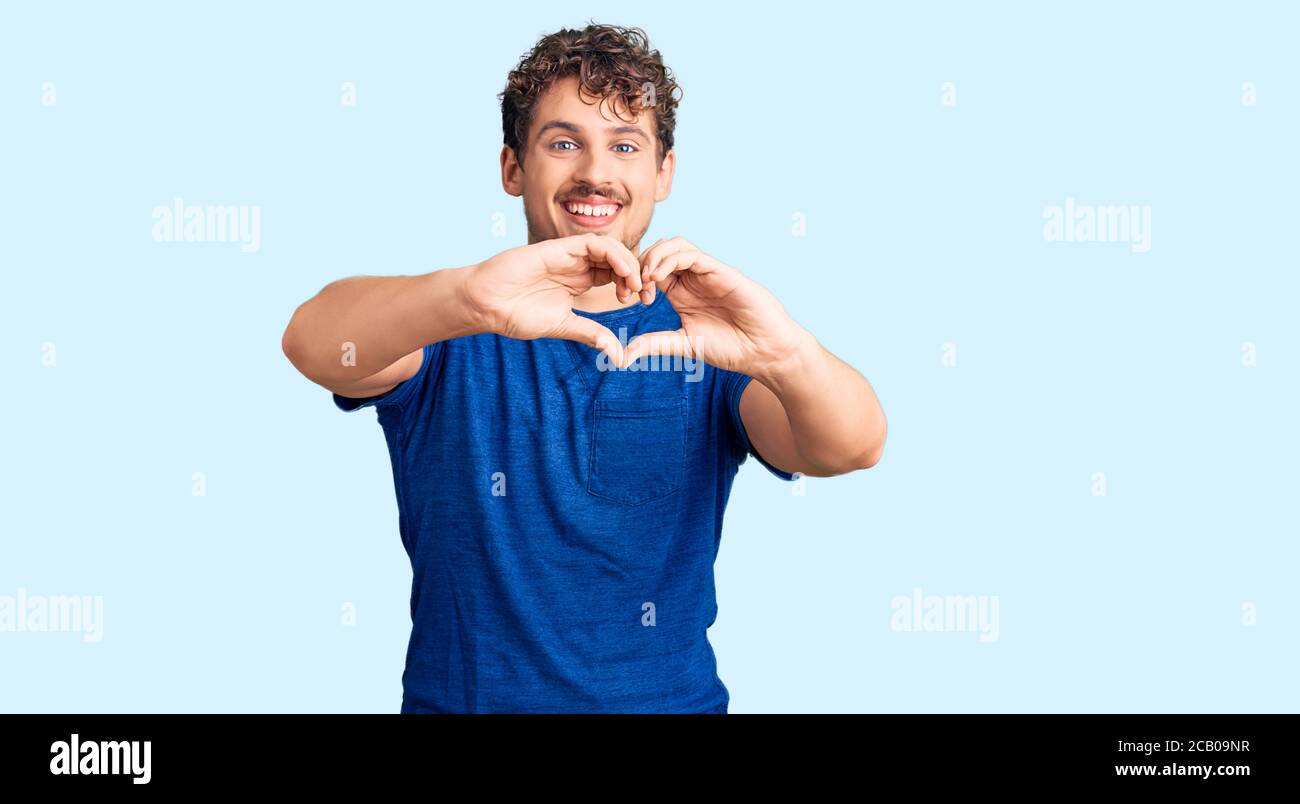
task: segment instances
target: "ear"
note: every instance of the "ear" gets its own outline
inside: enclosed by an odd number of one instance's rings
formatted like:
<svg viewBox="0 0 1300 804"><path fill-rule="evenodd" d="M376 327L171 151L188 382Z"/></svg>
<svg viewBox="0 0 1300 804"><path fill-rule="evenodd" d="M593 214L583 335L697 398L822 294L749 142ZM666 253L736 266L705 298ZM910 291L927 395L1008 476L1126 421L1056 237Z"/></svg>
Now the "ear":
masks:
<svg viewBox="0 0 1300 804"><path fill-rule="evenodd" d="M500 157L503 188L509 195L518 197L523 195L523 169L517 160L513 149L504 145Z"/></svg>
<svg viewBox="0 0 1300 804"><path fill-rule="evenodd" d="M675 166L675 149L669 149L659 169L656 180L656 192L655 199L657 203L664 200L670 195Z"/></svg>

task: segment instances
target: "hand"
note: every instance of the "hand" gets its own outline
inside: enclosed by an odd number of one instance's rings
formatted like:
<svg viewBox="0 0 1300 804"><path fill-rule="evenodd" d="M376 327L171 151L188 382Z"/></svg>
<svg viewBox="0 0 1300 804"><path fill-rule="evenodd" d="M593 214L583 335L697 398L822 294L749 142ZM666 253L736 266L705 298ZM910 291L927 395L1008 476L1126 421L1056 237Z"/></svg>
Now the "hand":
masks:
<svg viewBox="0 0 1300 804"><path fill-rule="evenodd" d="M488 331L515 339L562 338L580 342L603 351L619 366L623 346L608 328L591 319L575 314L572 309L573 298L589 289L615 281L618 300L625 302L642 289L640 268L635 257L625 245L611 236L588 233L544 241L507 250L473 267L465 283L467 302Z"/></svg>
<svg viewBox="0 0 1300 804"><path fill-rule="evenodd" d="M779 370L779 366L795 357L811 336L787 315L776 296L731 267L706 254L681 237L658 241L640 255L641 281L650 293L665 292L683 323L679 330L644 333L628 343L621 365L626 365L646 354L681 355L700 359L713 366L757 377Z"/></svg>

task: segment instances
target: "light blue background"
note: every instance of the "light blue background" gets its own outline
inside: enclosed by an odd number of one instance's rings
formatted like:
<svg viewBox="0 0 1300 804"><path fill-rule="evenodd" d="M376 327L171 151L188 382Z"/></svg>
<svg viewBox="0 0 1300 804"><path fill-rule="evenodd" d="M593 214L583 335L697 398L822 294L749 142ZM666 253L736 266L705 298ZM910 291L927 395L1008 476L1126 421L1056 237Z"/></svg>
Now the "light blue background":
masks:
<svg viewBox="0 0 1300 804"><path fill-rule="evenodd" d="M801 498L751 460L737 477L716 569L720 615L710 634L734 711L1298 712L1297 381L1298 16L1292 3L1138 4L781 4L725 10L703 2L641 5L622 15L599 3L402 4L155 3L110 9L101 4L6 3L0 15L0 353L3 357L0 594L103 595L104 640L90 645L74 634L0 633L0 711L398 711L407 638L410 568L399 541L389 459L373 411L344 415L280 354L280 336L294 308L331 280L358 273L417 273L476 261L526 240L520 204L499 187L500 91L506 73L541 33L591 20L644 26L682 83L675 192L657 211L648 239L680 234L767 286L823 344L870 378L889 418L889 446L877 468L834 479L809 479ZM227 243L154 243L150 211L178 196L193 203L261 206L262 249L250 255ZM1042 208L1069 198L1085 204L1151 204L1152 251L1135 255L1125 244L1044 242ZM1000 637L891 631L893 596L998 595ZM340 106L341 82L357 82L357 108ZM57 107L40 105L43 81L56 82ZM944 81L956 82L957 107L940 105ZM508 236L492 238L492 213L506 214ZM1256 344L1258 366L1242 367L1242 343ZM207 496L191 495L193 472L207 474ZM56 344L57 367L41 366L43 343ZM793 213L807 215L807 236L791 236ZM343 603L357 605L356 627L340 624ZM947 342L958 346L957 367L940 364ZM1245 81L1257 85L1257 106L1241 104ZM1105 473L1108 495L1093 496L1093 472ZM1242 624L1245 603L1257 606L1257 625Z"/></svg>

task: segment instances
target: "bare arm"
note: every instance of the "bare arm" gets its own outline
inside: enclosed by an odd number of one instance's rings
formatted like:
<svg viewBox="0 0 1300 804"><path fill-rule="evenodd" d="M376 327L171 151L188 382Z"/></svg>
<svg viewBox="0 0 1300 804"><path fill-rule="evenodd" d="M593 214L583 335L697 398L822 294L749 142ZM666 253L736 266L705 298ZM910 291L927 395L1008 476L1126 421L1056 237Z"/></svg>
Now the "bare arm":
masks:
<svg viewBox="0 0 1300 804"><path fill-rule="evenodd" d="M314 382L343 396L366 397L381 394L414 375L420 368L424 344L487 331L487 324L475 312L466 295L465 283L472 266L410 276L356 276L334 281L296 309L282 337L282 350L297 369Z"/></svg>
<svg viewBox="0 0 1300 804"><path fill-rule="evenodd" d="M516 339L566 338L604 350L614 358L621 356L621 344L609 329L594 320L576 315L571 309L572 298L595 286L616 282L620 300L642 290L636 259L624 245L608 235L584 234L509 249L481 263L419 275L350 277L332 282L296 309L282 337L282 350L297 369L314 382L345 397L377 396L413 376L420 369L424 345L489 331Z"/></svg>
<svg viewBox="0 0 1300 804"><path fill-rule="evenodd" d="M888 428L883 410L869 382L858 372L818 344L808 333L787 360L764 369L747 387L741 397L740 413L753 447L777 468L823 478L871 467L881 460Z"/></svg>
<svg viewBox="0 0 1300 804"><path fill-rule="evenodd" d="M679 330L643 333L627 345L628 362L651 353L692 355L714 366L752 376L740 399L740 416L752 447L770 464L786 472L825 477L872 467L881 459L887 434L886 418L871 385L860 373L822 347L811 334L792 319L774 295L733 268L703 252L682 237L657 242L639 256L644 280L668 295L683 322Z"/></svg>

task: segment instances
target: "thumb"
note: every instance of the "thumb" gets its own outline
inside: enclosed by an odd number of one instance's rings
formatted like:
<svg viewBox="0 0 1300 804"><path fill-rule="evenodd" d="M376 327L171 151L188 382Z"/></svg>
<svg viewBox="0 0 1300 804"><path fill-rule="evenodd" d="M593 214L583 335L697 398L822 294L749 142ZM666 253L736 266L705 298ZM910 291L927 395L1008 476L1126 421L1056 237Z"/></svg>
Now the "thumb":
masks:
<svg viewBox="0 0 1300 804"><path fill-rule="evenodd" d="M623 350L622 345L611 330L591 319L580 316L571 311L555 332L554 337L580 342L604 352L615 366L619 365Z"/></svg>
<svg viewBox="0 0 1300 804"><path fill-rule="evenodd" d="M680 328L673 331L658 331L637 335L628 345L624 354L624 363L629 364L644 355L649 355L695 357L695 345L684 329Z"/></svg>

